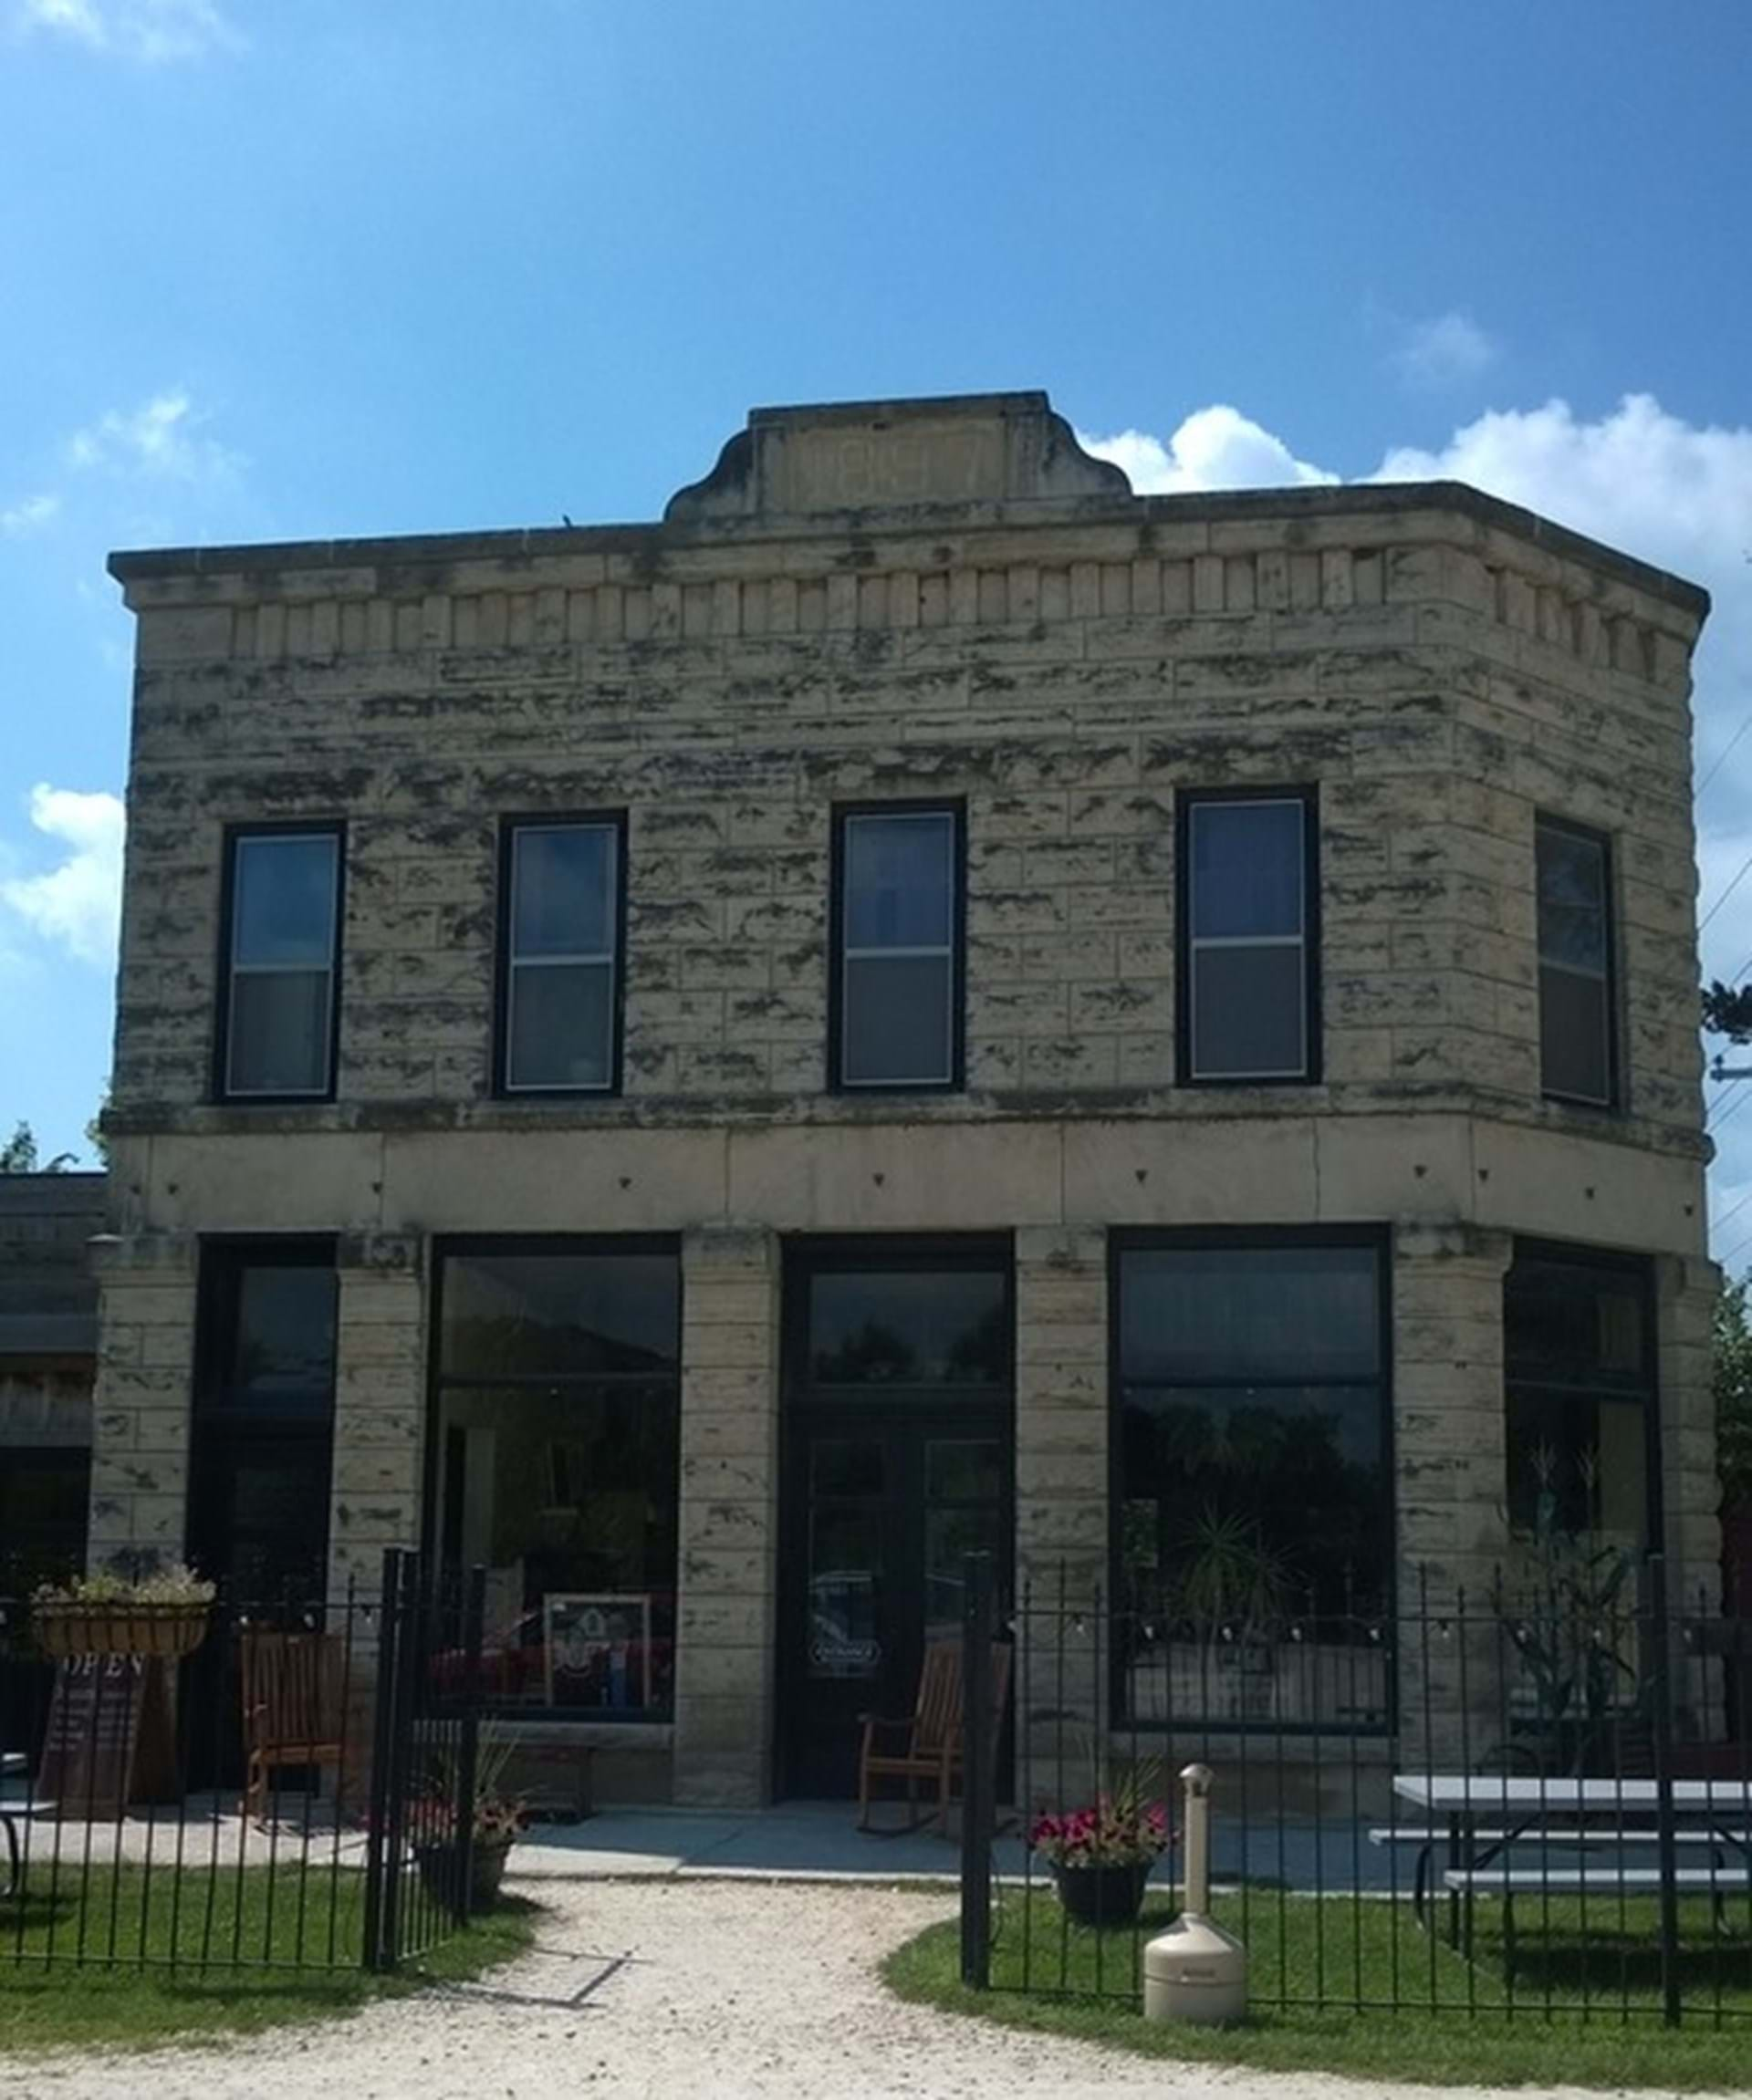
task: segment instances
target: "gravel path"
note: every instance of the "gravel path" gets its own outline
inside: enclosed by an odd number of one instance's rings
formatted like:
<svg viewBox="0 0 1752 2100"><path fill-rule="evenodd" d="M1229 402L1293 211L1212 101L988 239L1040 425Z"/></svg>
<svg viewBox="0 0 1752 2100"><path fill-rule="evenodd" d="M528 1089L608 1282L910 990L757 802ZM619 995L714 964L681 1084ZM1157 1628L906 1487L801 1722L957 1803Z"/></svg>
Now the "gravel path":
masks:
<svg viewBox="0 0 1752 2100"><path fill-rule="evenodd" d="M1161 2100L1340 2100L1361 2090L1352 2080L1177 2067L904 2006L885 1993L874 1968L882 1952L952 1908L948 1897L912 1890L744 1882L595 1882L531 1886L549 1910L532 1952L474 1988L381 2005L354 2019L224 2045L126 2056L41 2059L0 2073L8 2100L563 2100L582 2090L626 2100L899 2100L1047 2095L1067 2100L1150 2094ZM1430 2100L1429 2088L1382 2088L1370 2093Z"/></svg>

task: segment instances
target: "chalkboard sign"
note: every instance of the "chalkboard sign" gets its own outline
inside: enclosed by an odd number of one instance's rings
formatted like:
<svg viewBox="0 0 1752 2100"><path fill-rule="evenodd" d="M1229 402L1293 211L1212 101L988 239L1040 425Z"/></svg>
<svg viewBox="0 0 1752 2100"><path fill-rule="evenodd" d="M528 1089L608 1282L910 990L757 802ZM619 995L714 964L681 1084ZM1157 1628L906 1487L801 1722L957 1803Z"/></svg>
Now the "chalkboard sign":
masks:
<svg viewBox="0 0 1752 2100"><path fill-rule="evenodd" d="M66 1815L118 1815L132 1800L160 1795L172 1783L173 1763L171 1717L162 1663L141 1656L93 1655L65 1659L58 1665L36 1792L40 1798L57 1802Z"/></svg>

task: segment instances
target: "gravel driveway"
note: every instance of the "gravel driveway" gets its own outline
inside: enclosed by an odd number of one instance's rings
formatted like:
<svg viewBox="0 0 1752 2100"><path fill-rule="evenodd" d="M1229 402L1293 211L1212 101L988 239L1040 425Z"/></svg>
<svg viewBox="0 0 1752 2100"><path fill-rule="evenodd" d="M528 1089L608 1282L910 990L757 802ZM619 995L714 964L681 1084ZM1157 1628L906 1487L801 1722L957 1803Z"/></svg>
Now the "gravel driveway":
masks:
<svg viewBox="0 0 1752 2100"><path fill-rule="evenodd" d="M893 2001L874 1973L881 1954L953 1907L949 1897L913 1890L743 1882L600 1881L530 1885L548 1909L534 1951L476 1987L378 2006L357 2018L222 2045L130 2056L45 2058L0 2074L11 2100L562 2100L582 2089L629 2100L886 2097L1153 2095L1160 2100L1236 2100L1254 2093L1282 2100L1337 2100L1360 2089L1350 2080L1176 2067L931 2012ZM1381 2100L1400 2090L1430 2100L1429 2088L1371 2088Z"/></svg>

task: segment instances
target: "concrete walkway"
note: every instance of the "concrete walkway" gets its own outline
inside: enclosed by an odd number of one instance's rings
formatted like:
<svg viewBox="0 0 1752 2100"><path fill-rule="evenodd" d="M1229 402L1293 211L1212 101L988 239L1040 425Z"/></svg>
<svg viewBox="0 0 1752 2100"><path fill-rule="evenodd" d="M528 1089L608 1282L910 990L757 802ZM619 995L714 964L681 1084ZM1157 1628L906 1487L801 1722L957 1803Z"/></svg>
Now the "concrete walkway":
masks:
<svg viewBox="0 0 1752 2100"><path fill-rule="evenodd" d="M954 1882L961 1868L958 1832L946 1840L931 1828L891 1836L859 1832L852 1805L835 1803L792 1803L766 1810L720 1812L610 1807L577 1825L537 1824L516 1848L516 1872L539 1878L637 1877L713 1878L752 1877L906 1884ZM1347 1822L1303 1823L1257 1825L1243 1833L1234 1823L1218 1825L1213 1867L1218 1882L1250 1877L1309 1891L1410 1889L1412 1856L1403 1851L1396 1861L1368 1843L1364 1830ZM1020 1878L1027 1865L1020 1825L1011 1819L993 1848L996 1872ZM1171 1878L1171 1861L1165 1857L1153 1878L1164 1884Z"/></svg>

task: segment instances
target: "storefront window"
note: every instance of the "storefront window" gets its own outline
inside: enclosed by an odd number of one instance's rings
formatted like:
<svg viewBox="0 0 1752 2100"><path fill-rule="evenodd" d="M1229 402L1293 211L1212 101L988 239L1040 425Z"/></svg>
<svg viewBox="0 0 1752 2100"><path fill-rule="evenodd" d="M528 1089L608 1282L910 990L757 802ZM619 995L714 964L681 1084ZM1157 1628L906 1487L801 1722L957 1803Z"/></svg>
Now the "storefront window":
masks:
<svg viewBox="0 0 1752 2100"><path fill-rule="evenodd" d="M637 1719L663 1717L673 1709L677 1550L680 1273L673 1249L611 1251L548 1242L538 1248L478 1245L450 1250L442 1262L437 1399L438 1534L448 1566L486 1568L485 1690L498 1706Z"/></svg>
<svg viewBox="0 0 1752 2100"><path fill-rule="evenodd" d="M1330 1688L1314 1682L1326 1657L1346 1694L1352 1725L1373 1725L1384 1705L1384 1681L1350 1651L1390 1603L1393 1521L1382 1324L1382 1260L1377 1242L1358 1241L1129 1244L1118 1255L1116 1557L1131 1653L1118 1658L1126 1718L1266 1721L1338 1714ZM1292 1669L1277 1651L1290 1626L1299 1628Z"/></svg>
<svg viewBox="0 0 1752 2100"><path fill-rule="evenodd" d="M1522 1243L1505 1283L1505 1327L1507 1485L1510 1523L1525 1537L1591 1534L1602 1544L1637 1552L1650 1544L1653 1508L1651 1448L1653 1417L1653 1335L1646 1263Z"/></svg>

